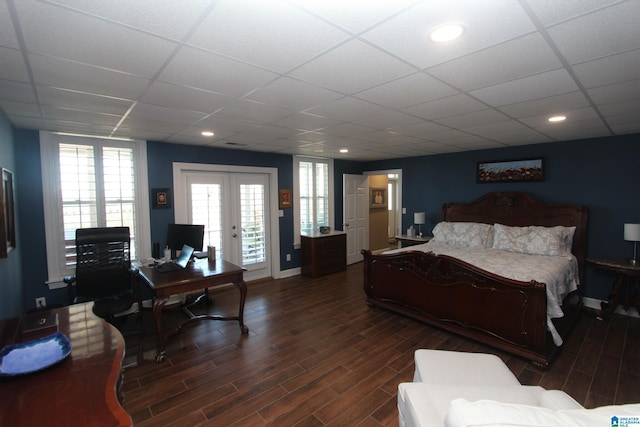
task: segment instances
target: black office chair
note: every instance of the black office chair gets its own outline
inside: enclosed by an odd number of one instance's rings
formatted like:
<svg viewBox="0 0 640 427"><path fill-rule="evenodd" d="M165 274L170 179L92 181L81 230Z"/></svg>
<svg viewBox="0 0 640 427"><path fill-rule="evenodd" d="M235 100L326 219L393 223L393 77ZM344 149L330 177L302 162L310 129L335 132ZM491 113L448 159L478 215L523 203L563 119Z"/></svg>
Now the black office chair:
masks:
<svg viewBox="0 0 640 427"><path fill-rule="evenodd" d="M139 319L142 314L142 306L138 280L135 278L137 270L131 268L130 257L130 235L128 227L107 227L103 228L85 228L76 230L76 275L64 277L69 293L70 303L76 303L94 301L93 311L98 316L114 324L116 315L130 309L134 303L138 303Z"/></svg>

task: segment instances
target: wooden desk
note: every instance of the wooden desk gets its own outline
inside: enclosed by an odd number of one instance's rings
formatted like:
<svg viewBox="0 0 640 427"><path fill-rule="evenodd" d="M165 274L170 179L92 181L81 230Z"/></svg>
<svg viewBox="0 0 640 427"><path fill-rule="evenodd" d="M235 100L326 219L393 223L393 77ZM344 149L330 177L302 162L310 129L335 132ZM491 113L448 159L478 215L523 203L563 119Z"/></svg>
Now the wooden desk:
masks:
<svg viewBox="0 0 640 427"><path fill-rule="evenodd" d="M601 302L601 314L600 318L606 319L614 311L621 302L627 311L634 304L640 314L640 311L640 281L640 264L631 264L630 260L618 259L596 258L589 258L585 261L600 269L613 272L617 274L608 302ZM631 291L635 288L634 292Z"/></svg>
<svg viewBox="0 0 640 427"><path fill-rule="evenodd" d="M248 334L248 328L244 325L243 316L247 290L243 277L243 268L223 260L219 259L212 263L207 259L201 259L190 263L185 270L166 272L158 272L152 268L144 266L139 268L140 276L153 292L153 311L159 342L159 347L156 362L163 362L166 358L166 343L169 339L178 334L190 323L201 320L237 320L242 334ZM162 313L164 306L172 295L202 290L222 285L232 283L239 289L240 297L238 316L229 317L205 315L196 316L186 309L189 319L184 322L174 331L165 336L162 323Z"/></svg>
<svg viewBox="0 0 640 427"><path fill-rule="evenodd" d="M132 426L132 420L120 404L118 397L121 380L122 361L124 356L124 339L116 328L94 315L92 311L93 302L51 310L58 313L59 325L57 329L71 339L72 351L69 357L57 364L38 372L0 379L0 426L71 426L76 425L113 427ZM22 335L20 323L24 317L0 320L0 346L27 341L54 333L55 328ZM47 312L39 312L37 316Z"/></svg>

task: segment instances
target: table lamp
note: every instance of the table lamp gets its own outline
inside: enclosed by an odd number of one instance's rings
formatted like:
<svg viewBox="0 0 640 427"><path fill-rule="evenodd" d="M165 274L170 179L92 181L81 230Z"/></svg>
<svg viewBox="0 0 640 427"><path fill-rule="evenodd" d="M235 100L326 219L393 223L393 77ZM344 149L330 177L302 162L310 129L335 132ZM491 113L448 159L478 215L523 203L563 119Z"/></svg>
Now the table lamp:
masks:
<svg viewBox="0 0 640 427"><path fill-rule="evenodd" d="M425 224L425 212L415 212L414 215L414 224L417 224L419 228L419 234L417 234L421 237L422 236L421 227L422 224Z"/></svg>
<svg viewBox="0 0 640 427"><path fill-rule="evenodd" d="M640 224L632 224L624 223L624 240L629 241L634 241L634 255L631 261L632 266L637 264L637 250L636 252L637 246L637 242L640 241Z"/></svg>

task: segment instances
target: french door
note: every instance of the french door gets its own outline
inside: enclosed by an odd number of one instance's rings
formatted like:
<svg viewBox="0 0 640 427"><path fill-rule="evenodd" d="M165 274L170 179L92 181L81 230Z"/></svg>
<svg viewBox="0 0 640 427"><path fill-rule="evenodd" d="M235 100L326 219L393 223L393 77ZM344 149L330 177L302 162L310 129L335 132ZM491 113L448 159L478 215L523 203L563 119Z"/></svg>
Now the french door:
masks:
<svg viewBox="0 0 640 427"><path fill-rule="evenodd" d="M192 171L185 171L183 176L186 187L186 222L194 224L205 224L204 246L216 246L217 257L246 268L245 280L253 280L271 276L269 209L269 177L265 174Z"/></svg>

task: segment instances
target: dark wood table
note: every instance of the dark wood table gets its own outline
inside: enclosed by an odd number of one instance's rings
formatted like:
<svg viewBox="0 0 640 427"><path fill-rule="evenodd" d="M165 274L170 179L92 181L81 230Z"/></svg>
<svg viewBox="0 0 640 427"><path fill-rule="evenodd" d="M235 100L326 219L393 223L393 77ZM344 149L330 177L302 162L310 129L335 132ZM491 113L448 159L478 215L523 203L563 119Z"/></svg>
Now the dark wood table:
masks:
<svg viewBox="0 0 640 427"><path fill-rule="evenodd" d="M120 405L119 392L125 344L122 336L116 328L93 314L92 303L84 303L0 321L0 346L24 342L52 334L57 330L68 336L72 346L71 354L60 363L30 374L0 378L0 426L70 426L74 425L116 427L133 425L131 418ZM58 327L27 333L21 332L32 316L41 317L48 313L58 313Z"/></svg>
<svg viewBox="0 0 640 427"><path fill-rule="evenodd" d="M626 311L634 305L640 314L640 311L640 281L640 263L633 264L630 260L621 259L599 258L588 258L587 262L599 269L616 273L616 277L608 302L601 302L601 318L606 319L617 307L621 302Z"/></svg>
<svg viewBox="0 0 640 427"><path fill-rule="evenodd" d="M207 259L202 259L191 262L184 270L165 272L159 272L150 267L144 266L139 268L139 277L150 287L154 294L153 303L153 311L159 342L159 347L156 362L163 362L166 358L166 344L169 339L178 334L189 324L196 321L207 320L238 321L242 334L248 334L248 328L244 325L243 316L247 290L243 277L244 269L229 262L219 259L214 262ZM172 295L197 291L224 285L233 283L240 292L239 312L237 316L194 315L189 310L185 310L189 317L186 321L179 325L177 329L165 335L162 322L162 312L166 303Z"/></svg>

